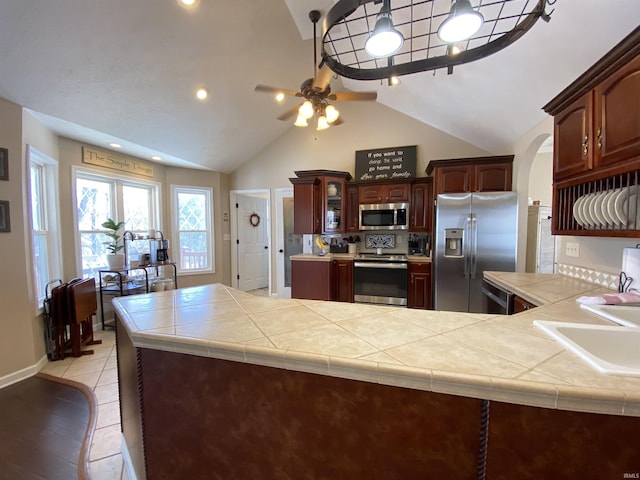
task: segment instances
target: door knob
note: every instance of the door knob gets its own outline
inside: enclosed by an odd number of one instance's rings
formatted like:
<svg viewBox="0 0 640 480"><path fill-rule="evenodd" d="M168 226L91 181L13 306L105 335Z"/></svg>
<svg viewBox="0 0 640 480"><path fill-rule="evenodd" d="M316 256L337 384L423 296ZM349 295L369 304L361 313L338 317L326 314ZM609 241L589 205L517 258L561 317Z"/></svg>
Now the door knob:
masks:
<svg viewBox="0 0 640 480"><path fill-rule="evenodd" d="M283 249L279 249L278 252L280 253L284 253L284 250Z"/></svg>

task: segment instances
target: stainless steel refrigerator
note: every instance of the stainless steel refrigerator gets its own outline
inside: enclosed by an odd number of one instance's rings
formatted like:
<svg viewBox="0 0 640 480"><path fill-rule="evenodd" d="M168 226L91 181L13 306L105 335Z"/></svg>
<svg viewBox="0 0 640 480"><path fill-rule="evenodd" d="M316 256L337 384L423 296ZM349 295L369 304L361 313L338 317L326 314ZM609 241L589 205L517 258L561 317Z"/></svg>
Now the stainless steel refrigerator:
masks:
<svg viewBox="0 0 640 480"><path fill-rule="evenodd" d="M515 271L517 242L517 192L485 192L479 193L441 194L437 195L434 250L434 309L439 310L474 312L483 312L483 302L482 283L484 271Z"/></svg>

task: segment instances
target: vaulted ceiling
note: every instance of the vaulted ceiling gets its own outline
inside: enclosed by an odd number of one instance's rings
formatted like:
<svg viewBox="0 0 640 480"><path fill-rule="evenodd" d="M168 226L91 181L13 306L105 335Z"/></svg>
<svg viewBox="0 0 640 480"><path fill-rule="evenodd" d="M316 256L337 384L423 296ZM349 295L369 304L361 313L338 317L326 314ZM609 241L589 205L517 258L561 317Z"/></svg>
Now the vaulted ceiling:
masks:
<svg viewBox="0 0 640 480"><path fill-rule="evenodd" d="M305 79L313 75L313 43L308 11L318 8L324 15L334 3L330 0L202 0L196 9L186 10L176 0L96 1L3 0L0 6L0 96L26 108L61 135L108 148L108 142L121 143L123 152L145 158L159 154L165 163L230 172L294 126L275 117L296 104L294 98L279 106L267 95L254 92L255 84L262 83L296 90ZM540 108L640 24L640 0L556 0L550 23L539 22L521 39L501 52L476 62L456 67L453 74L426 72L403 77L401 85L393 88L379 81L332 80L332 89L378 90L378 102L495 154L508 153L513 142L547 116ZM197 86L207 86L210 100L199 104L192 95ZM350 128L348 122L338 128Z"/></svg>

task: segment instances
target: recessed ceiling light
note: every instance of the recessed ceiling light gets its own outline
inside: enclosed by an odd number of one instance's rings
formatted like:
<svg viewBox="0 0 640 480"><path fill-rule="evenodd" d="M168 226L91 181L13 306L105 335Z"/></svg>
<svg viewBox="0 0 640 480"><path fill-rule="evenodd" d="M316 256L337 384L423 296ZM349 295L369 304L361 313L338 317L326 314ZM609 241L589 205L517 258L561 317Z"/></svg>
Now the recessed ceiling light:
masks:
<svg viewBox="0 0 640 480"><path fill-rule="evenodd" d="M195 94L196 99L200 101L204 101L207 100L209 94L207 89L203 87L200 87L196 89L194 94Z"/></svg>
<svg viewBox="0 0 640 480"><path fill-rule="evenodd" d="M109 145L114 148L121 148L122 146L120 144L116 143L110 143Z"/></svg>
<svg viewBox="0 0 640 480"><path fill-rule="evenodd" d="M184 7L189 8L194 8L199 4L199 0L178 0L178 4Z"/></svg>
<svg viewBox="0 0 640 480"><path fill-rule="evenodd" d="M155 156L151 156L151 159L157 161L163 160L161 156L153 155Z"/></svg>

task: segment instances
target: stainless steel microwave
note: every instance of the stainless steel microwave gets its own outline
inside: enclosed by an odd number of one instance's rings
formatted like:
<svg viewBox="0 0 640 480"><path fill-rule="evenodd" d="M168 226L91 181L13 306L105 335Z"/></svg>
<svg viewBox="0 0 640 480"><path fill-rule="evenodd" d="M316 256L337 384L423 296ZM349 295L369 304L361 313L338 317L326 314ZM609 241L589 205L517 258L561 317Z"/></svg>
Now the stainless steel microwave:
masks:
<svg viewBox="0 0 640 480"><path fill-rule="evenodd" d="M392 204L361 204L359 207L359 230L407 230L409 219L409 203L394 203Z"/></svg>

